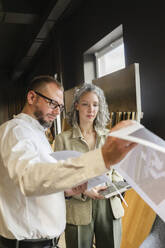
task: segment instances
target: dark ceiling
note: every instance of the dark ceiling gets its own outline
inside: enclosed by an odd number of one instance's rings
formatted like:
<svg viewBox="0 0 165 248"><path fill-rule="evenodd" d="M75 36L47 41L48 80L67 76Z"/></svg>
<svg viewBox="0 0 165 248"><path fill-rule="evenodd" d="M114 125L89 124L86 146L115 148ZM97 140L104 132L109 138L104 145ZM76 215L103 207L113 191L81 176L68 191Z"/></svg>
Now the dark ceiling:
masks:
<svg viewBox="0 0 165 248"><path fill-rule="evenodd" d="M5 71L10 74L12 80L17 80L24 72L28 67L39 49L47 38L53 27L60 21L64 18L72 13L77 7L81 2L80 0L0 0L0 70Z"/></svg>

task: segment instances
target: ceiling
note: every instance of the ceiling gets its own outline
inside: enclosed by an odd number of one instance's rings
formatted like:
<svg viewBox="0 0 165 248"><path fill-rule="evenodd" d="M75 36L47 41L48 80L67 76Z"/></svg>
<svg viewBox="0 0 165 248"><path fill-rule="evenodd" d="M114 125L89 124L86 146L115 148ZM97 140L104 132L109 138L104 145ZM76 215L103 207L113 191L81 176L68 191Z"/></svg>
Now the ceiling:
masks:
<svg viewBox="0 0 165 248"><path fill-rule="evenodd" d="M0 70L8 72L13 80L17 80L24 72L28 67L39 49L41 47L48 36L51 30L54 26L58 22L73 12L77 7L81 0L0 0Z"/></svg>

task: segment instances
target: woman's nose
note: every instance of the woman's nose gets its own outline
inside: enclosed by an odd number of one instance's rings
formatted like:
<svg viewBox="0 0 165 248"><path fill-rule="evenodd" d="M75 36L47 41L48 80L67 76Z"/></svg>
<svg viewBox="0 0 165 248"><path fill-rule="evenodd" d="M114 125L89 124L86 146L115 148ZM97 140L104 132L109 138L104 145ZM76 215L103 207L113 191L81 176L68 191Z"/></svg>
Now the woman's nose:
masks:
<svg viewBox="0 0 165 248"><path fill-rule="evenodd" d="M91 111L93 110L93 106L89 104L88 106L88 110Z"/></svg>

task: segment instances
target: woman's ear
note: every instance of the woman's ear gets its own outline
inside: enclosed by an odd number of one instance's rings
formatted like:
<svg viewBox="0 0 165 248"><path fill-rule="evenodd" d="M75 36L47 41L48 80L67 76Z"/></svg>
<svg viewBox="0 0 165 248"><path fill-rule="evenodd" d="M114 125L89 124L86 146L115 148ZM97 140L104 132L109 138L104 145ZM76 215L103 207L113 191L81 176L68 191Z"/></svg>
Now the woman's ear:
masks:
<svg viewBox="0 0 165 248"><path fill-rule="evenodd" d="M79 110L77 101L75 104L75 109L78 110Z"/></svg>

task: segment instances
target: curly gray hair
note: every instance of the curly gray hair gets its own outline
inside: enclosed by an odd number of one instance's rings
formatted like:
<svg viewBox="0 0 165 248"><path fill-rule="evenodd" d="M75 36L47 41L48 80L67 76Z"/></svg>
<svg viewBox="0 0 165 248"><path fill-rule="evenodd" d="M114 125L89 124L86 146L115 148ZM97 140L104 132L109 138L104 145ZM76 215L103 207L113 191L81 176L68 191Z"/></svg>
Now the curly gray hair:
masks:
<svg viewBox="0 0 165 248"><path fill-rule="evenodd" d="M82 87L75 90L74 98L72 103L70 112L67 113L67 116L68 122L72 127L76 125L78 123L79 125L79 116L78 112L75 107L75 104L78 103L82 95L88 92L94 92L97 96L99 100L99 109L96 118L94 122L94 126L97 128L105 128L105 127L110 119L109 117L109 113L108 106L106 102L105 96L103 90L93 84L90 84L84 83Z"/></svg>

